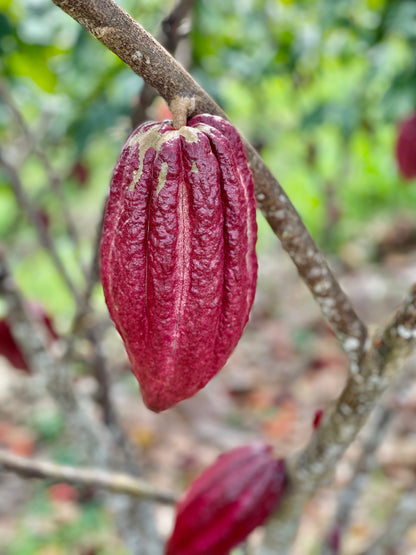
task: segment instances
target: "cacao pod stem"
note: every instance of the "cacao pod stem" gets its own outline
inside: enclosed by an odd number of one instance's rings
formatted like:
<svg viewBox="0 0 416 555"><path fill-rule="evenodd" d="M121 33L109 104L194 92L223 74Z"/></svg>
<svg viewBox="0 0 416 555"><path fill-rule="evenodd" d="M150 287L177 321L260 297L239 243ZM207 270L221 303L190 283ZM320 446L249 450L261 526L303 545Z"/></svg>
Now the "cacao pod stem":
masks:
<svg viewBox="0 0 416 555"><path fill-rule="evenodd" d="M182 127L186 126L189 114L194 110L195 106L195 98L191 97L186 97L176 96L169 102L169 107L172 113L173 119L173 128L178 130Z"/></svg>

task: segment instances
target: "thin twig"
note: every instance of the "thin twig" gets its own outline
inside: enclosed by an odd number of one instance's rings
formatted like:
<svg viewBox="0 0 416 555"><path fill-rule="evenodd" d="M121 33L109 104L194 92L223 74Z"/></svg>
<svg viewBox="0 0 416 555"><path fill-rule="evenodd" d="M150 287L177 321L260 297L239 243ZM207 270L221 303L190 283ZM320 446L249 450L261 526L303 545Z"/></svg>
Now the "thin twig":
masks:
<svg viewBox="0 0 416 555"><path fill-rule="evenodd" d="M163 38L159 41L166 49L169 53L174 53L180 41L183 37L183 33L178 32L184 21L192 9L195 3L195 0L178 0L171 12L162 22L161 26L163 33Z"/></svg>
<svg viewBox="0 0 416 555"><path fill-rule="evenodd" d="M96 236L93 246L91 259L87 274L87 281L85 289L82 295L82 301L78 306L71 325L71 334L68 340L65 358L69 361L73 357L76 339L80 336L85 337L90 340L93 350L93 357L90 365L93 369L93 373L96 379L98 390L96 399L103 412L103 420L106 425L111 428L123 445L126 445L126 440L119 426L114 408L111 400L109 382L109 374L107 366L107 361L102 351L101 338L102 331L97 323L90 318L91 306L91 298L94 287L99 280L99 255L102 225L104 214L105 204L100 214L102 214L96 230Z"/></svg>
<svg viewBox="0 0 416 555"><path fill-rule="evenodd" d="M105 198L100 213L101 215L98 223L96 227L95 237L92 248L91 258L87 272L87 277L85 289L82 295L82 301L78 306L71 325L71 334L76 335L84 331L84 320L90 311L91 307L90 304L95 285L99 282L100 274L99 264L100 252L100 246L105 209L107 198ZM73 350L70 346L69 351Z"/></svg>
<svg viewBox="0 0 416 555"><path fill-rule="evenodd" d="M401 398L405 395L414 379L414 372L411 366L408 372L404 372L389 393L383 400L383 404L377 407L372 416L359 447L360 451L359 455L353 466L351 479L345 487L340 491L337 508L331 525L321 552L325 554L336 555L342 551L341 546L342 540L350 523L354 507L367 484L370 478L370 474L377 464L377 450L383 441L393 419L397 413L397 410L400 406Z"/></svg>
<svg viewBox="0 0 416 555"><path fill-rule="evenodd" d="M0 470L10 471L27 478L37 478L69 483L75 485L79 485L102 488L108 491L125 494L166 504L174 504L177 500L177 495L170 492L160 490L144 480L122 473L105 471L99 468L77 467L57 464L49 461L39 460L18 456L0 448Z"/></svg>

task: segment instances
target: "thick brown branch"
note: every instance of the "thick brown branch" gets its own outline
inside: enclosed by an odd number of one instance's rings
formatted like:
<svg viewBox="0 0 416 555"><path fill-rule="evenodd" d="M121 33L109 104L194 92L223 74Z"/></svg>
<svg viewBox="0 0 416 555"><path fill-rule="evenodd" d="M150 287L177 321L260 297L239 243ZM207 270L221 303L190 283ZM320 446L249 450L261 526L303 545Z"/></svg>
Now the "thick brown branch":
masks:
<svg viewBox="0 0 416 555"><path fill-rule="evenodd" d="M315 244L289 199L279 184L253 147L245 140L248 158L255 180L258 205L294 262L302 278L310 289L325 315L332 325L351 361L356 366L361 357L366 338L366 328L356 314L349 300L334 277L325 259ZM205 112L225 117L224 112L166 50L148 33L112 0L52 0L61 8L116 54L161 95L169 104L174 97L192 97L195 102L194 110L188 115Z"/></svg>
<svg viewBox="0 0 416 555"><path fill-rule="evenodd" d="M162 491L145 481L123 473L105 471L99 468L85 468L57 464L49 461L31 459L15 455L3 449L0 449L0 469L13 472L27 478L37 478L65 482L70 484L101 488L113 492L120 493L168 504L176 503L177 496L170 492Z"/></svg>

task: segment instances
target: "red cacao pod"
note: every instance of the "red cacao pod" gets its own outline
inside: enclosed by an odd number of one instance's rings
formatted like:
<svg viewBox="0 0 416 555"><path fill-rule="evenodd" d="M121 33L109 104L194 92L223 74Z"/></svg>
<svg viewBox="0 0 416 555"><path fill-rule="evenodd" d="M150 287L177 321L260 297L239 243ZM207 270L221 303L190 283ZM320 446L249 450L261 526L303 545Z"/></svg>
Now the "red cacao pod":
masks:
<svg viewBox="0 0 416 555"><path fill-rule="evenodd" d="M170 121L144 123L134 131L123 148L112 178L105 216L101 246L101 275L105 298L112 319L123 340L135 375L139 382L144 401L151 410L161 411L196 393L223 367L242 334L254 297L257 272L255 249L257 229L255 215L254 185L240 137L231 124L215 116L200 115L191 119L185 127L175 131Z"/></svg>
<svg viewBox="0 0 416 555"><path fill-rule="evenodd" d="M396 146L396 157L401 175L406 179L411 179L416 177L416 113L402 122L399 128L398 136Z"/></svg>
<svg viewBox="0 0 416 555"><path fill-rule="evenodd" d="M166 546L166 555L226 555L236 545L243 541L254 528L262 524L277 506L285 486L285 466L283 461L274 459L271 455L271 447L263 444L255 444L234 449L220 456L215 463L204 471L191 485L184 498L178 503L176 520L173 532Z"/></svg>

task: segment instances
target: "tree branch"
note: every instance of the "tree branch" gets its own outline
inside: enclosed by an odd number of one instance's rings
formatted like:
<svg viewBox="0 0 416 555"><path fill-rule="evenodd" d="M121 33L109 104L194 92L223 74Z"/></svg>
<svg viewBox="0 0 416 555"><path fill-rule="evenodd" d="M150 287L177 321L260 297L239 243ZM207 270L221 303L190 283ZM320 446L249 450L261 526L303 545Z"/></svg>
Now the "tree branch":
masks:
<svg viewBox="0 0 416 555"><path fill-rule="evenodd" d="M280 507L267 527L266 541L261 555L267 555L277 549L282 555L287 553L294 540L304 505L317 489L331 480L336 463L353 440L366 421L375 405L387 388L397 376L411 352L416 348L416 284L415 284L388 325L377 331L369 348L363 359L358 373L351 374L341 395L332 409L325 415L306 448L289 468L290 486Z"/></svg>
<svg viewBox="0 0 416 555"><path fill-rule="evenodd" d="M354 370L361 359L367 335L366 327L357 316L348 298L333 275L324 257L318 249L288 197L256 151L246 140L245 143L248 159L256 184L256 196L259 207L295 264L300 275L311 291L325 316L330 322L350 359ZM51 0L82 25L93 35L117 55L151 86L169 103L176 97L190 97L194 99L195 104L190 116L204 112L226 117L224 112L166 50L146 31L112 0Z"/></svg>
<svg viewBox="0 0 416 555"><path fill-rule="evenodd" d="M174 504L177 500L177 496L170 492L160 490L145 481L124 473L112 472L105 471L99 468L84 468L58 464L48 461L30 459L12 454L4 449L0 449L0 469L13 472L27 478L38 478L63 482L78 485L101 488L112 492L125 494L166 504Z"/></svg>
<svg viewBox="0 0 416 555"><path fill-rule="evenodd" d="M178 45L179 42L184 35L178 32L184 20L192 9L195 3L195 0L178 0L171 12L162 22L161 26L163 31L163 38L160 42L170 53L174 53Z"/></svg>

